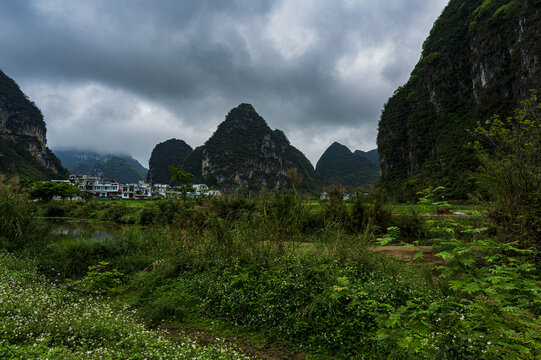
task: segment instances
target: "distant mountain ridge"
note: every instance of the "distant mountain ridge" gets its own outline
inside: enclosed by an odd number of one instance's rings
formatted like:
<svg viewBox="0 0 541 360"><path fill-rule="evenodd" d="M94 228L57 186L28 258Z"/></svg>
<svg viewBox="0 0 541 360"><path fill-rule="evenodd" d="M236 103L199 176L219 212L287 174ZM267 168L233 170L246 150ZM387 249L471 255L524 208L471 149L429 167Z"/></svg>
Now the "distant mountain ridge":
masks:
<svg viewBox="0 0 541 360"><path fill-rule="evenodd" d="M362 156L378 166L379 169L379 154L377 149L374 149L366 152L361 150L355 150L354 153L356 155Z"/></svg>
<svg viewBox="0 0 541 360"><path fill-rule="evenodd" d="M19 176L37 180L43 180L67 176L67 170L62 167L59 160L46 145L46 125L41 111L27 97L20 89L16 82L0 70L0 174L7 176Z"/></svg>
<svg viewBox="0 0 541 360"><path fill-rule="evenodd" d="M138 161L129 155L125 154L103 154L93 151L88 151L72 149L59 149L55 150L63 165L72 173L79 174L99 175L113 179L121 183L135 183L146 178L148 170L141 165Z"/></svg>
<svg viewBox="0 0 541 360"><path fill-rule="evenodd" d="M377 181L379 177L379 168L377 164L371 161L366 157L364 152L358 150L354 153L350 151L347 147L337 142L335 142L328 147L319 160L316 166L316 171L321 177L326 185L339 185L356 187L369 185ZM374 154L373 150L368 153Z"/></svg>
<svg viewBox="0 0 541 360"><path fill-rule="evenodd" d="M251 104L241 104L235 108L229 111L224 121L219 125L214 133L204 144L190 151L185 157L182 164L184 170L195 175L197 180L219 188L223 190L233 190L246 189L252 191L258 191L262 188L271 189L277 188L281 189L294 187L309 190L315 190L321 183L320 179L309 160L298 150L290 144L282 130L272 130ZM173 165L170 160L168 165Z"/></svg>

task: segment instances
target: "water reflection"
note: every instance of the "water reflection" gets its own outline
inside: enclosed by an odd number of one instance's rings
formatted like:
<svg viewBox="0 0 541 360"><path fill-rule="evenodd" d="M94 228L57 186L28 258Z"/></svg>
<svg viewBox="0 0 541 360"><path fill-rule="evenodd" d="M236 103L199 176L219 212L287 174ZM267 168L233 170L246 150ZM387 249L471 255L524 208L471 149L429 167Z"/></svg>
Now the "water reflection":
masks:
<svg viewBox="0 0 541 360"><path fill-rule="evenodd" d="M101 240L115 237L121 230L119 226L114 224L97 222L77 221L69 221L57 219L52 220L45 220L50 224L51 232L54 236L65 238L75 238L96 239Z"/></svg>

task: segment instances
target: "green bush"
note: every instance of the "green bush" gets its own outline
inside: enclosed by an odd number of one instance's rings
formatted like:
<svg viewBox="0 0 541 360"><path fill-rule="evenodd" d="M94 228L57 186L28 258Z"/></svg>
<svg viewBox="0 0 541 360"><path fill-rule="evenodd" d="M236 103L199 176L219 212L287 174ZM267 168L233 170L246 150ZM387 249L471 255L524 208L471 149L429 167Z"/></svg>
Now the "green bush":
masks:
<svg viewBox="0 0 541 360"><path fill-rule="evenodd" d="M478 175L481 192L489 203L489 216L493 221L493 225L498 231L499 237L508 241L519 240L523 248L533 247L538 250L541 243L541 104L538 100L536 95L533 91L531 97L523 102L521 107L517 109L514 116L503 120L496 116L478 125L474 132L478 140L473 146L478 153L481 163L481 168Z"/></svg>
<svg viewBox="0 0 541 360"><path fill-rule="evenodd" d="M150 255L142 256L153 249L153 240L151 236L146 233L141 233L135 231L125 233L114 238L108 237L104 239L95 238L89 239L78 238L74 239L68 239L50 244L43 251L38 260L39 269L45 273L53 276L70 277L80 277L86 274L88 268L102 261L115 261L115 265L124 273L140 270L152 262Z"/></svg>
<svg viewBox="0 0 541 360"><path fill-rule="evenodd" d="M34 204L30 201L19 185L18 180L12 180L7 185L0 177L0 247L10 250L20 250L45 238L47 233L45 226L36 220L37 209Z"/></svg>
<svg viewBox="0 0 541 360"><path fill-rule="evenodd" d="M53 284L37 274L32 264L12 256L0 253L0 314L0 322L2 329L0 333L0 358L7 359L138 359L248 359L236 351L222 345L209 345L204 347L185 336L177 336L174 342L168 339L167 334L159 331L149 331L147 327L139 321L133 312L124 307L114 307L109 303L93 297L83 297L78 293L69 291L60 284Z"/></svg>
<svg viewBox="0 0 541 360"><path fill-rule="evenodd" d="M50 202L46 208L43 214L43 216L48 217L64 217L66 213L65 210L64 206L61 205L54 202Z"/></svg>
<svg viewBox="0 0 541 360"><path fill-rule="evenodd" d="M158 210L156 208L152 207L145 207L141 211L140 210L138 223L142 225L148 225L153 224L156 222L158 214Z"/></svg>
<svg viewBox="0 0 541 360"><path fill-rule="evenodd" d="M75 280L67 279L67 283L76 290L86 294L104 295L119 287L122 281L123 274L116 269L106 269L111 266L109 262L101 261L97 265L89 266L88 268L88 272L84 278L80 280Z"/></svg>

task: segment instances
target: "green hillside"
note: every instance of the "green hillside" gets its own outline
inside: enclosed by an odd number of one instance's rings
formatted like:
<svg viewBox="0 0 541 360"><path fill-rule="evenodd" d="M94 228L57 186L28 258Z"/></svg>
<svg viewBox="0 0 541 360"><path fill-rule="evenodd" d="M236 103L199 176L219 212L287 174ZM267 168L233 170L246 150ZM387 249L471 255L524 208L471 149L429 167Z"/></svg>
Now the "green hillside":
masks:
<svg viewBox="0 0 541 360"><path fill-rule="evenodd" d="M174 139L169 139L167 141L157 144L153 150L149 162L149 170L147 176L147 180L153 184L159 183L160 184L170 184L172 174L169 169L169 165L176 167L183 164L184 161L193 149L182 140Z"/></svg>
<svg viewBox="0 0 541 360"><path fill-rule="evenodd" d="M473 129L478 121L485 121L495 114L508 117L523 99L529 98L529 89L541 89L541 69L539 63L541 49L541 0L518 1L500 0L451 0L433 27L423 46L421 58L406 84L398 88L384 107L379 125L378 148L381 159L382 182L397 196L408 200L419 190L429 186L444 185L452 197L464 198L475 187L471 172L476 169L478 162L466 146L472 139L467 129Z"/></svg>
<svg viewBox="0 0 541 360"><path fill-rule="evenodd" d="M379 174L379 170L378 166L363 156L353 153L345 146L336 142L326 150L319 160L316 166L316 171L326 183L328 185L359 186L372 184L377 181Z"/></svg>

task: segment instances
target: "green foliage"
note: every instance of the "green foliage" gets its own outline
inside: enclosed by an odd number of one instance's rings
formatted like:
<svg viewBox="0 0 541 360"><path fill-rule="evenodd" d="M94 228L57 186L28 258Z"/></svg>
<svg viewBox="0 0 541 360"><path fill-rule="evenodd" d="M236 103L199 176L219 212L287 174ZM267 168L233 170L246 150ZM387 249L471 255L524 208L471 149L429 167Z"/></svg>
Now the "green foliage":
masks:
<svg viewBox="0 0 541 360"><path fill-rule="evenodd" d="M89 151L85 151L64 149L54 150L62 163L73 174L87 174L96 176L100 175L106 178L113 179L124 184L131 183L135 183L146 178L148 170L143 167L137 160L128 155L116 154L102 154Z"/></svg>
<svg viewBox="0 0 541 360"><path fill-rule="evenodd" d="M75 292L63 294L61 298L75 301L80 312L83 293L113 295L118 303L127 302L151 325L199 327L203 324L225 324L245 334L260 334L266 341L283 343L310 358L462 358L487 359L510 358L538 358L541 351L539 270L534 267L533 251L523 249L512 242L490 239L486 229L453 217L425 220L422 225L430 228L441 259L432 276L422 277L422 271L373 251L377 233L388 232L381 242L390 243L412 231L399 228L386 203L385 193L377 189L367 196L358 195L354 201L344 202L338 188L327 204L308 206L297 193L262 193L258 199L212 197L198 203L170 198L154 203L94 201L79 204L62 204L67 214L79 211L101 218L148 213L154 226L123 228L105 238L57 239L34 252L38 268L44 273L59 278L67 278ZM104 319L105 326L80 322L67 303L59 307L69 316L73 329L58 325L58 343L47 337L47 347L61 343L74 350L80 346L93 354L96 347L106 348L117 340L111 320ZM11 318L16 311L47 320L26 322L21 338L0 342L0 351L11 351L33 337L27 334L46 334L50 318L58 319L58 315L40 312L34 315L23 305L12 305L2 320ZM423 209L432 210L442 188L425 190ZM89 341L66 340L65 332ZM132 357L131 350L121 347L122 357ZM10 330L15 324L4 320Z"/></svg>
<svg viewBox="0 0 541 360"><path fill-rule="evenodd" d="M433 65L440 57L441 59L441 53L439 52L432 52L423 58L423 63L427 65Z"/></svg>
<svg viewBox="0 0 541 360"><path fill-rule="evenodd" d="M29 136L19 136L28 131L43 132L44 137L46 128L42 113L28 97L22 92L17 83L0 70L0 109L2 113L2 122L0 128L0 135L6 134L7 138L0 136L0 174L9 177L18 177L36 180L47 180L59 176L63 177L68 175L66 170L61 166L59 161L54 154L40 142L37 137ZM43 151L42 155L55 170L49 169L30 153L29 148L39 149ZM14 137L13 141L8 138Z"/></svg>
<svg viewBox="0 0 541 360"><path fill-rule="evenodd" d="M515 111L515 115L504 120L497 116L478 124L474 132L478 141L473 145L481 161L481 167L478 175L480 189L490 202L490 216L501 237L508 239L518 239L523 247L533 246L538 248L541 240L541 105L538 101L536 94L532 93L531 97L523 102L521 107Z"/></svg>
<svg viewBox="0 0 541 360"><path fill-rule="evenodd" d="M436 214L447 212L447 210L450 206L446 200L445 202L445 196L444 194L445 188L441 186L434 188L430 187L419 192L417 194L419 197L419 204L429 204L433 206L435 210L434 210Z"/></svg>
<svg viewBox="0 0 541 360"><path fill-rule="evenodd" d="M26 115L35 126L45 127L45 125L41 111L27 97L20 89L17 83L0 70L0 98L2 101L4 107L9 111L14 113L16 118L24 117ZM22 120L18 119L12 119L10 121L16 121L18 122Z"/></svg>
<svg viewBox="0 0 541 360"><path fill-rule="evenodd" d="M128 162L124 159L120 157L116 156L112 156L104 162L95 164L92 170L92 173L97 174L102 174L105 178L113 179L122 184L136 183L140 180L144 180L143 174L133 165Z"/></svg>
<svg viewBox="0 0 541 360"><path fill-rule="evenodd" d="M184 195L188 192L192 190L191 186L193 183L195 178L193 174L185 172L182 168L182 166L174 167L169 165L169 170L172 174L170 182L173 183L178 183Z"/></svg>
<svg viewBox="0 0 541 360"><path fill-rule="evenodd" d="M142 209L139 215L139 219L138 223L142 225L147 225L154 224L156 221L158 215L158 211L156 208L150 207L146 207Z"/></svg>
<svg viewBox="0 0 541 360"><path fill-rule="evenodd" d="M519 7L519 5L516 1L512 1L508 3L499 7L495 12L493 16L495 19L502 18L507 19L513 15L513 13L517 11Z"/></svg>
<svg viewBox="0 0 541 360"><path fill-rule="evenodd" d="M400 236L400 228L394 226L392 227L388 227L387 229L387 233L386 235L382 237L377 239L378 243L381 245L388 245L388 244L396 241Z"/></svg>
<svg viewBox="0 0 541 360"><path fill-rule="evenodd" d="M484 0L481 5L476 8L473 13L474 20L477 21L482 17L488 13L493 7L495 2L494 0Z"/></svg>
<svg viewBox="0 0 541 360"><path fill-rule="evenodd" d="M31 189L30 194L31 198L36 199L40 199L46 201L50 201L54 196L58 196L64 199L71 198L79 196L83 196L83 191L76 186L68 183L41 182L38 182L33 184L32 191Z"/></svg>
<svg viewBox="0 0 541 360"><path fill-rule="evenodd" d="M517 248L518 242L506 243L499 240L495 241L485 236L486 228L465 227L456 222L451 220L443 222L428 221L427 225L432 227L433 232L440 235L438 256L442 258L442 264L436 268L447 296L436 297L428 303L414 300L380 317L378 321L381 327L378 332L378 338L381 343L396 346L404 353L422 358L440 357L443 353L458 358L492 359L507 358L538 358L541 354L541 327L539 320L541 305L541 283L538 270L532 262L533 251Z"/></svg>
<svg viewBox="0 0 541 360"><path fill-rule="evenodd" d="M80 280L75 280L67 279L67 284L76 290L86 294L106 295L110 293L121 285L123 274L116 269L107 269L110 267L110 263L105 261L100 261L97 265L89 266L88 268L88 272L84 278Z"/></svg>
<svg viewBox="0 0 541 360"><path fill-rule="evenodd" d="M345 205L343 199L344 193L344 189L336 186L329 189L328 194L328 201L324 201L322 204L323 212L326 221L330 223L339 223L344 224L347 220L347 214Z"/></svg>
<svg viewBox="0 0 541 360"><path fill-rule="evenodd" d="M320 180L309 161L299 150L292 146L282 131L278 130L271 130L265 121L250 104L241 104L229 112L224 120L210 138L206 141L203 147L196 149L197 153L187 159L187 163L193 164L195 160L202 159L201 154L205 153L209 166L206 170L208 175L212 175L211 180L219 179L219 187L225 190L237 190L244 189L249 192L259 192L263 187L267 190L293 188L292 180L289 175L292 168L303 179L298 189L311 191L317 188ZM190 165L187 169L196 171L196 166ZM198 167L200 170L202 165L200 161Z"/></svg>
<svg viewBox="0 0 541 360"><path fill-rule="evenodd" d="M54 202L50 202L45 210L44 209L43 216L46 217L62 217L66 215L66 212L64 207Z"/></svg>
<svg viewBox="0 0 541 360"><path fill-rule="evenodd" d="M180 336L174 342L168 339L165 332L150 331L138 320L134 313L126 308L116 308L103 300L68 291L64 286L51 283L37 274L32 264L23 261L11 255L0 253L0 300L0 321L2 328L0 335L0 358L11 359L111 359L248 359L240 353L223 345L209 345L205 347L186 337ZM104 272L98 272L93 282L103 283Z"/></svg>
<svg viewBox="0 0 541 360"><path fill-rule="evenodd" d="M34 158L23 143L17 143L0 137L0 173L8 178L17 177L34 181L39 180L46 180L60 178L64 178L69 175L67 171L61 167L60 163L52 153L50 153L52 163L60 170L56 173L46 167Z"/></svg>
<svg viewBox="0 0 541 360"><path fill-rule="evenodd" d="M7 185L0 177L0 247L8 250L23 249L27 246L41 240L45 235L44 227L35 219L36 211L34 204L30 203L26 195L19 186L18 180L12 179Z"/></svg>
<svg viewBox="0 0 541 360"><path fill-rule="evenodd" d="M510 116L529 88L537 89L541 86L538 68L523 60L539 54L539 38L537 29L541 28L541 17L537 10L539 5L538 1L480 0L451 0L436 22L424 44L420 60L407 83L398 89L384 106L378 130L378 147L382 161L382 183L395 201L414 201L417 192L430 186L442 185L446 188L447 196L453 199L465 199L476 191L476 179L474 173L479 165L479 159L465 146L475 138L467 130L475 127L478 121L483 121L496 113L504 117Z"/></svg>

